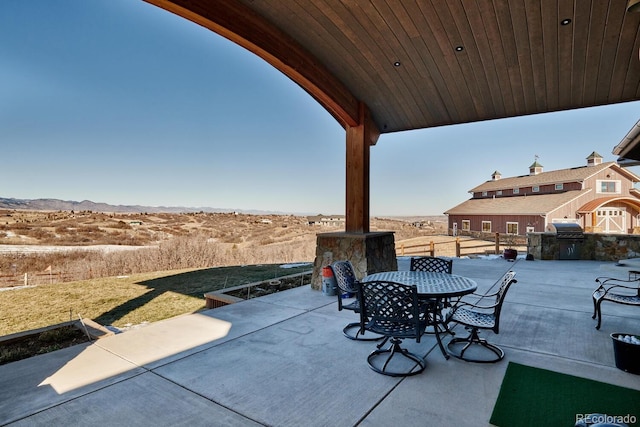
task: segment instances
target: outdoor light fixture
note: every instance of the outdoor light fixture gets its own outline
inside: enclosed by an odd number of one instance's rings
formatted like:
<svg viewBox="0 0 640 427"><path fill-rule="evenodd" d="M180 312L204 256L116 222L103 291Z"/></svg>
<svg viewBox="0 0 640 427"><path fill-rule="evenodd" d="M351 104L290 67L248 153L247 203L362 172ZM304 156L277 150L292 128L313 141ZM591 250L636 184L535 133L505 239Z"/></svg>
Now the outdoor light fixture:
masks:
<svg viewBox="0 0 640 427"><path fill-rule="evenodd" d="M559 23L564 26L568 25L572 22L571 19L567 18L564 19ZM640 1L640 0L637 0L639 1Z"/></svg>
<svg viewBox="0 0 640 427"><path fill-rule="evenodd" d="M456 52L460 52L464 50L464 47L460 45L458 46L456 46L455 49Z"/></svg>
<svg viewBox="0 0 640 427"><path fill-rule="evenodd" d="M396 61L392 64L396 67L398 67L402 64L401 63L400 61Z"/></svg>
<svg viewBox="0 0 640 427"><path fill-rule="evenodd" d="M640 12L640 0L629 0L628 2L627 11L630 12Z"/></svg>

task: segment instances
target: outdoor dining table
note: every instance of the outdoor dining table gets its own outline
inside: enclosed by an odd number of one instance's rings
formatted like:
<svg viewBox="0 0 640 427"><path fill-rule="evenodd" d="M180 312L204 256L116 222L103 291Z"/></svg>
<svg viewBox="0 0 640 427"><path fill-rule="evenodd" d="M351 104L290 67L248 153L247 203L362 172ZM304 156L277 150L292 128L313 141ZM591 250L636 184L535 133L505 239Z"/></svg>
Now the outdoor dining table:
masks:
<svg viewBox="0 0 640 427"><path fill-rule="evenodd" d="M448 359L449 355L443 346L439 331L437 319L441 302L449 298L459 297L468 294L473 293L477 288L477 283L472 279L462 276L447 273L416 271L389 271L370 274L362 278L362 282L380 280L401 283L407 285L416 286L419 299L428 301L427 309L431 312L427 313L427 319L432 319L431 324L433 327L437 342L444 357Z"/></svg>

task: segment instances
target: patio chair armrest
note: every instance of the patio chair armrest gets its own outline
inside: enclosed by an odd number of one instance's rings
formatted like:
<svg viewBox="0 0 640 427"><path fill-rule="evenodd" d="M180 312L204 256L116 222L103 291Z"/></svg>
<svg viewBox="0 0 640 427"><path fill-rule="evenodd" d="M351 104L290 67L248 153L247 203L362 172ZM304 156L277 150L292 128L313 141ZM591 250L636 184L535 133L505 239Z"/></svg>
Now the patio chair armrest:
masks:
<svg viewBox="0 0 640 427"><path fill-rule="evenodd" d="M467 297L475 296L478 297L485 297L485 295L484 294L480 294L475 292L470 294L464 295Z"/></svg>
<svg viewBox="0 0 640 427"><path fill-rule="evenodd" d="M630 291L633 291L636 295L640 295L640 287L633 287L621 285L610 285L612 286L604 287L606 286L601 286L601 287L603 291L603 296L605 296L609 293L615 293L611 291L615 291L624 290Z"/></svg>
<svg viewBox="0 0 640 427"><path fill-rule="evenodd" d="M475 308L480 309L486 309L488 310L493 309L498 306L498 303L492 303L494 304L486 305L481 305L475 304L477 305L471 305Z"/></svg>
<svg viewBox="0 0 640 427"><path fill-rule="evenodd" d="M600 285L605 285L609 283L614 283L618 284L622 283L627 284L633 284L637 285L634 287L636 287L640 286L640 277L637 279L631 280L623 279L608 277L597 277L595 280L596 282L602 284Z"/></svg>
<svg viewBox="0 0 640 427"><path fill-rule="evenodd" d="M630 289L640 289L640 279L630 280L616 278L606 277L599 277L594 280L601 285L600 286L606 288L604 289L609 289L614 286L618 287L622 287Z"/></svg>
<svg viewBox="0 0 640 427"><path fill-rule="evenodd" d="M500 290L499 289L494 292L486 294L480 294L474 293L469 295L475 296L478 296L484 298L488 298L497 296L499 294ZM514 282L516 282L515 279Z"/></svg>
<svg viewBox="0 0 640 427"><path fill-rule="evenodd" d="M453 308L454 307L461 304L470 305L477 307L483 307L479 305L482 301L487 299L491 299L497 295L500 292L499 291L489 294L479 294L475 292L470 294L467 294L461 297L458 297L458 300L453 304ZM475 303L472 303L467 300L470 297L478 297ZM494 308L498 303L493 303L490 305L484 307L488 308Z"/></svg>
<svg viewBox="0 0 640 427"><path fill-rule="evenodd" d="M473 293L463 295L465 296L457 297L458 299L455 304L465 302L463 303L467 303L469 302L464 299L470 299L468 298L474 297L479 298L475 301L481 301L482 299L491 298L496 296L498 292L496 292L489 294L480 294L475 292Z"/></svg>
<svg viewBox="0 0 640 427"><path fill-rule="evenodd" d="M497 302L489 305L483 305L470 303L465 301L461 301L453 307L453 310L457 310L458 308L465 307L470 307L476 309L491 309L495 308L498 304Z"/></svg>
<svg viewBox="0 0 640 427"><path fill-rule="evenodd" d="M627 286L620 284L601 284L598 288L594 290L592 296L594 300L609 299L608 296L609 294L614 295L618 297L640 297L640 287Z"/></svg>

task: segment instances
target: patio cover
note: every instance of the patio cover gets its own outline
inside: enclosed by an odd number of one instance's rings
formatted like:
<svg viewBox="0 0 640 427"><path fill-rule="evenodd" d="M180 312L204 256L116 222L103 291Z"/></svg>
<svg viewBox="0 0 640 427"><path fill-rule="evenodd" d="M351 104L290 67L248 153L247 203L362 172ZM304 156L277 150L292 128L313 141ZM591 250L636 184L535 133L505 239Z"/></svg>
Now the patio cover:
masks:
<svg viewBox="0 0 640 427"><path fill-rule="evenodd" d="M618 163L624 166L631 166L640 165L640 119L631 129L618 145L614 147L613 154L620 156Z"/></svg>
<svg viewBox="0 0 640 427"><path fill-rule="evenodd" d="M208 28L256 54L295 81L331 113L347 132L346 232L369 232L369 147L376 143L380 133L385 133L633 101L640 99L639 25L640 14L629 11L637 0L494 0L350 1L328 0L145 0Z"/></svg>

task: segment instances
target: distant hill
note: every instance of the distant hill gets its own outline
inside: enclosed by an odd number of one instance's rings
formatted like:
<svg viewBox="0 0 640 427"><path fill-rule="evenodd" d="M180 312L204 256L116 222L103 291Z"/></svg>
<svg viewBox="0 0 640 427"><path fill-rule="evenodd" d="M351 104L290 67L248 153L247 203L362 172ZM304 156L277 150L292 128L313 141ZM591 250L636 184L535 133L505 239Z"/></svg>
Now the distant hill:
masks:
<svg viewBox="0 0 640 427"><path fill-rule="evenodd" d="M76 201L68 201L57 199L27 199L5 198L0 197L0 209L44 211L74 211L78 212L85 211L108 213L170 213L174 214L202 212L215 213L230 213L234 212L252 215L290 215L303 216L318 215L318 213L285 212L277 211L231 209L204 207L179 207L157 206L125 205L114 205L86 200L80 202ZM444 222L448 221L446 215L426 215L424 216L396 216L378 217L411 222L421 222L425 221Z"/></svg>
<svg viewBox="0 0 640 427"><path fill-rule="evenodd" d="M430 221L433 222L443 222L448 223L448 217L443 214L441 215L434 215L412 216L389 216L385 217L383 216L377 218L386 219L399 220L408 222L413 223L418 223Z"/></svg>
<svg viewBox="0 0 640 427"><path fill-rule="evenodd" d="M0 209L31 210L54 211L84 211L118 213L180 213L203 212L223 213L226 212L238 212L248 214L284 214L280 212L275 212L255 210L241 210L201 207L194 208L190 207L143 206L137 205L112 205L104 203L98 203L86 200L80 202L76 201L68 201L56 199L28 199L0 198Z"/></svg>

